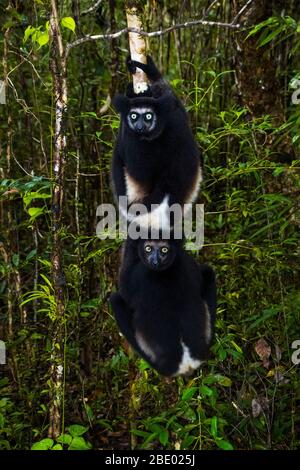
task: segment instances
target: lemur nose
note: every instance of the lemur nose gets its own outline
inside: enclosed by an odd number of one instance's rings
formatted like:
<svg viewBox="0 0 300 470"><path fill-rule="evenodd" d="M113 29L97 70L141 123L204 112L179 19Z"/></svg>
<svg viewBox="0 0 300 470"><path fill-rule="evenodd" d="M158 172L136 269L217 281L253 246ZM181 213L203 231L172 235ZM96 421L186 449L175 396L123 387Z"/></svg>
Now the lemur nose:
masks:
<svg viewBox="0 0 300 470"><path fill-rule="evenodd" d="M158 257L156 253L153 253L152 257L151 258L151 262L152 266L156 267L157 265L158 267L159 262Z"/></svg>

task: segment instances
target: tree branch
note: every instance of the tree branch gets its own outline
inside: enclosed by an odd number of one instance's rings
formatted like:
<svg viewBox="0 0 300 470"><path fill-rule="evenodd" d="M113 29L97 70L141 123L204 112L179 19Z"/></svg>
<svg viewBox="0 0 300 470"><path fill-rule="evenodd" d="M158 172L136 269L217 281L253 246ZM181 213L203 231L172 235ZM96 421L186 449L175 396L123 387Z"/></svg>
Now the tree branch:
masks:
<svg viewBox="0 0 300 470"><path fill-rule="evenodd" d="M66 56L72 48L82 44L86 42L95 41L102 39L115 39L123 35L131 32L136 33L149 38L162 36L176 30L195 26L200 25L212 27L221 27L233 29L238 29L242 26L239 24L228 23L220 22L216 22L204 20L194 20L174 25L163 30L156 31L150 32L143 31L135 28L125 28L121 30L114 33L95 35L89 35L85 36L66 45Z"/></svg>
<svg viewBox="0 0 300 470"><path fill-rule="evenodd" d="M236 24L235 23L237 20L239 18L252 2L254 0L248 0L247 2L241 9L237 14L234 19L233 18L232 24Z"/></svg>
<svg viewBox="0 0 300 470"><path fill-rule="evenodd" d="M102 2L102 0L97 0L95 4L88 9L82 12L81 15L86 15L93 12L99 7Z"/></svg>

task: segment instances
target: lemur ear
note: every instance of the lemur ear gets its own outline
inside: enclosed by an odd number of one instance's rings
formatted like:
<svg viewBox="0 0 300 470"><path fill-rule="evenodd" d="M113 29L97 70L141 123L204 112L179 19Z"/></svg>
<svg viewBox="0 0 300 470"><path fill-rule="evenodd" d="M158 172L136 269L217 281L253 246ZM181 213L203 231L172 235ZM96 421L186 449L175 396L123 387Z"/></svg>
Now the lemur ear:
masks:
<svg viewBox="0 0 300 470"><path fill-rule="evenodd" d="M119 94L115 96L112 101L113 106L115 107L118 113L123 114L127 112L129 108L129 100L126 96Z"/></svg>

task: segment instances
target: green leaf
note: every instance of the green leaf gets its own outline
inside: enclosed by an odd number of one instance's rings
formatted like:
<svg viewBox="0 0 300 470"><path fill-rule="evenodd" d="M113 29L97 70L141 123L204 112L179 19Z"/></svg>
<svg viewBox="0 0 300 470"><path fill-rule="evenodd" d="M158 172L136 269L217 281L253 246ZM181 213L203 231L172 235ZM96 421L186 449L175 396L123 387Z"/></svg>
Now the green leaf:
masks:
<svg viewBox="0 0 300 470"><path fill-rule="evenodd" d="M45 31L43 32L37 36L36 41L40 46L41 47L45 45L49 42L49 36L48 31Z"/></svg>
<svg viewBox="0 0 300 470"><path fill-rule="evenodd" d="M81 310L80 315L82 318L86 318L90 316L91 314L91 312L87 311L82 311Z"/></svg>
<svg viewBox="0 0 300 470"><path fill-rule="evenodd" d="M0 387L4 387L5 386L9 383L9 379L6 377L5 377L1 379L0 382Z"/></svg>
<svg viewBox="0 0 300 470"><path fill-rule="evenodd" d="M181 398L183 401L187 401L191 399L194 395L198 389L197 387L190 387L192 388L188 388L185 390L184 391Z"/></svg>
<svg viewBox="0 0 300 470"><path fill-rule="evenodd" d="M7 398L2 398L0 401L0 408L2 408L7 407L5 406L9 403L9 399Z"/></svg>
<svg viewBox="0 0 300 470"><path fill-rule="evenodd" d="M63 446L62 448L61 444L55 444L52 448L51 450L63 450Z"/></svg>
<svg viewBox="0 0 300 470"><path fill-rule="evenodd" d="M144 441L141 446L141 449L147 449L148 445L153 442L153 441L157 439L157 434L155 433L151 433Z"/></svg>
<svg viewBox="0 0 300 470"><path fill-rule="evenodd" d="M34 249L30 251L26 257L26 261L28 261L34 257L36 256L37 252L37 251L38 250Z"/></svg>
<svg viewBox="0 0 300 470"><path fill-rule="evenodd" d="M283 173L285 169L284 167L276 167L273 172L273 176L276 177Z"/></svg>
<svg viewBox="0 0 300 470"><path fill-rule="evenodd" d="M72 441L72 436L68 434L62 434L57 438L57 442L61 443L62 444L70 445Z"/></svg>
<svg viewBox="0 0 300 470"><path fill-rule="evenodd" d="M31 450L48 450L53 446L54 442L53 440L49 438L45 438L40 441L33 444L31 448Z"/></svg>
<svg viewBox="0 0 300 470"><path fill-rule="evenodd" d="M40 274L42 278L52 290L53 288L51 282L45 275L41 273L42 274Z"/></svg>
<svg viewBox="0 0 300 470"><path fill-rule="evenodd" d="M183 441L182 442L181 448L183 449L187 449L192 445L195 440L195 437L191 435L186 435Z"/></svg>
<svg viewBox="0 0 300 470"><path fill-rule="evenodd" d="M281 310L279 306L273 306L269 308L264 310L263 309L261 316L250 325L248 329L249 331L256 328L261 324L265 322L265 321L273 316L277 315Z"/></svg>
<svg viewBox="0 0 300 470"><path fill-rule="evenodd" d="M44 210L44 208L34 207L32 207L28 209L28 212L32 220L34 220L39 216L43 214Z"/></svg>
<svg viewBox="0 0 300 470"><path fill-rule="evenodd" d="M217 432L218 420L216 416L213 416L211 419L211 433L214 438L218 437L217 436Z"/></svg>
<svg viewBox="0 0 300 470"><path fill-rule="evenodd" d="M24 33L23 41L25 44L31 35L32 37L32 35L36 30L36 28L30 25L26 28L26 29Z"/></svg>
<svg viewBox="0 0 300 470"><path fill-rule="evenodd" d="M260 30L269 25L278 23L278 18L274 17L271 17L266 20L256 25L255 26L246 37L246 40L253 35L257 34Z"/></svg>
<svg viewBox="0 0 300 470"><path fill-rule="evenodd" d="M130 432L135 435L141 437L146 438L150 435L149 434L148 432L136 429L132 429Z"/></svg>
<svg viewBox="0 0 300 470"><path fill-rule="evenodd" d="M12 257L12 262L15 267L18 267L19 266L19 262L20 258L18 254L15 253Z"/></svg>
<svg viewBox="0 0 300 470"><path fill-rule="evenodd" d="M165 429L161 431L159 435L159 440L162 445L165 446L168 442L169 435L168 430Z"/></svg>
<svg viewBox="0 0 300 470"><path fill-rule="evenodd" d="M218 447L224 450L232 450L234 449L231 443L225 440L221 439L222 440L217 440L216 443Z"/></svg>
<svg viewBox="0 0 300 470"><path fill-rule="evenodd" d="M31 192L27 192L23 197L23 200L26 206L28 206L31 202L32 200L37 199L46 199L51 197L51 194L47 193L43 193L34 191L29 191Z"/></svg>
<svg viewBox="0 0 300 470"><path fill-rule="evenodd" d="M230 341L232 345L233 345L237 352L238 351L242 356L243 352L241 348L240 347L240 346L237 345L235 341L232 340Z"/></svg>
<svg viewBox="0 0 300 470"><path fill-rule="evenodd" d="M138 366L139 370L144 371L150 369L150 365L143 359L140 359L138 363Z"/></svg>
<svg viewBox="0 0 300 470"><path fill-rule="evenodd" d="M220 374L216 374L212 375L208 375L208 376L204 378L203 382L207 384L219 383L220 384L226 387L227 385L227 387L231 386L232 382L230 378L227 377Z"/></svg>
<svg viewBox="0 0 300 470"><path fill-rule="evenodd" d="M76 25L74 19L71 17L64 17L63 19L62 17L61 24L62 26L72 31L73 32L75 32Z"/></svg>
<svg viewBox="0 0 300 470"><path fill-rule="evenodd" d="M158 436L164 429L160 424L153 422L155 423L151 423L148 427L148 429L152 432L157 434Z"/></svg>
<svg viewBox="0 0 300 470"><path fill-rule="evenodd" d="M89 428L80 425L74 424L76 425L70 425L68 428L69 431L72 436L74 437L83 435L88 429Z"/></svg>
<svg viewBox="0 0 300 470"><path fill-rule="evenodd" d="M90 299L86 302L82 304L82 307L85 308L97 308L99 304L99 298L92 298L94 299Z"/></svg>
<svg viewBox="0 0 300 470"><path fill-rule="evenodd" d="M221 385L225 387L231 387L232 383L232 381L229 377L223 376L221 376L219 381L217 382Z"/></svg>
<svg viewBox="0 0 300 470"><path fill-rule="evenodd" d="M190 407L190 406L186 408L183 415L185 419L186 419L191 422L195 422L197 420L197 416L194 410Z"/></svg>
<svg viewBox="0 0 300 470"><path fill-rule="evenodd" d="M220 348L218 352L219 359L222 361L225 359L226 359L227 355L227 351L225 349L221 348Z"/></svg>
<svg viewBox="0 0 300 470"><path fill-rule="evenodd" d="M271 32L267 37L262 40L259 41L259 46L261 47L272 41L273 39L283 31L284 28L281 24L276 30Z"/></svg>
<svg viewBox="0 0 300 470"><path fill-rule="evenodd" d="M68 449L71 450L90 450L92 446L91 445L90 443L86 442L84 438L82 437L77 436L75 437L74 437Z"/></svg>
<svg viewBox="0 0 300 470"><path fill-rule="evenodd" d="M211 396L213 393L212 389L211 389L205 385L204 385L200 387L200 391L202 395L207 396Z"/></svg>

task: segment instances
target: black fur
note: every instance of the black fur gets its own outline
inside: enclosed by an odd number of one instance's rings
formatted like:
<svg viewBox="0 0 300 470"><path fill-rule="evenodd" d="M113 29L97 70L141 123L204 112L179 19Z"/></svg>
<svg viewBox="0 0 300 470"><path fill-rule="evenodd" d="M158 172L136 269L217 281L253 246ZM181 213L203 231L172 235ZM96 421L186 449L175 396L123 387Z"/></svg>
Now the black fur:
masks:
<svg viewBox="0 0 300 470"><path fill-rule="evenodd" d="M150 79L150 96L140 95L117 95L113 102L117 110L121 115L121 123L114 151L112 165L112 178L114 195L117 200L121 196L127 196L124 170L139 184L146 189L146 197L134 202L144 203L149 211L152 204L160 204L166 195L169 195L169 204L178 203L182 205L187 202L195 181L196 176L202 163L200 154L190 128L187 115L181 102L173 93L162 77L152 60L148 58L148 64L142 64L131 61L131 70L138 66L146 72ZM157 115L157 129L148 135L139 135L131 130L128 125L127 118L128 112L133 107L152 107Z"/></svg>
<svg viewBox="0 0 300 470"><path fill-rule="evenodd" d="M147 65L136 61L131 60L130 55L127 58L127 68L131 74L136 74L136 68L140 68L147 76L147 77L150 82L148 89L143 94L143 96L150 96L156 98L158 98L165 94L173 94L177 101L179 106L181 104L180 102L173 93L169 85L164 79L161 73L157 68L151 57L147 55ZM127 96L132 98L136 96L134 92L132 83L130 83L127 88Z"/></svg>
<svg viewBox="0 0 300 470"><path fill-rule="evenodd" d="M208 356L211 340L205 336L206 326L205 301L210 315L210 327L212 335L215 320L216 302L216 287L214 270L207 265L200 265L190 256L183 249L180 242L176 241L167 242L170 246L171 265L167 264L167 268L157 271L150 268L141 255L141 248L146 242L142 240L135 241L127 239L124 258L119 280L119 292L112 295L110 300L119 328L130 344L141 356L163 375L170 376L177 374L183 351L181 341L188 347L194 359L205 360ZM154 360L149 354L142 350L136 339L136 331L142 334L145 341L155 356Z"/></svg>

